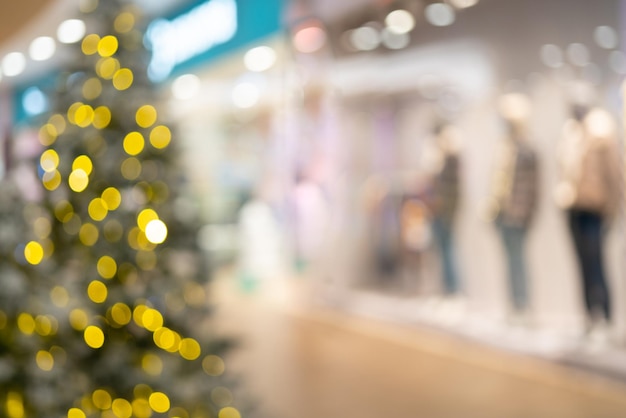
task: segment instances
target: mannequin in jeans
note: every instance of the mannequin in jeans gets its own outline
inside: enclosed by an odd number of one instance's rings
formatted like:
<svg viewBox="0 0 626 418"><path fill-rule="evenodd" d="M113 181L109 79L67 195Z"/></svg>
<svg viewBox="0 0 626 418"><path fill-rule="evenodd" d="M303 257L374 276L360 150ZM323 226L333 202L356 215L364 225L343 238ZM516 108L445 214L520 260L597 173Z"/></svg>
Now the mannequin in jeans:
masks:
<svg viewBox="0 0 626 418"><path fill-rule="evenodd" d="M619 151L616 139L616 125L608 111L599 108L591 109L588 113L583 106L574 106L573 111L573 118L566 123L559 151L561 178L556 194L557 202L567 213L569 226L581 274L583 292L588 319L587 331L594 338L607 339L612 315L611 310L610 292L604 268L603 231L608 222L617 212L621 194Z"/></svg>

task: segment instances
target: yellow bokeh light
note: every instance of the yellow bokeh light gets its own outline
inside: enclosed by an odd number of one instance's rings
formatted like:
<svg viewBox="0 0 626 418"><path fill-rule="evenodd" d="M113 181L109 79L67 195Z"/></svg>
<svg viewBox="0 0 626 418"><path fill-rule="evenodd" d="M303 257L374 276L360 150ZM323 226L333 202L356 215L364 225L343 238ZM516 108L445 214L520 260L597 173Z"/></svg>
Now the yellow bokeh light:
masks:
<svg viewBox="0 0 626 418"><path fill-rule="evenodd" d="M24 418L25 414L24 413L24 407L22 395L16 392L9 392L6 399L6 411L8 415L8 418Z"/></svg>
<svg viewBox="0 0 626 418"><path fill-rule="evenodd" d="M121 398L116 398L118 399L113 400L111 409L117 418L130 418L132 415L132 407L129 401L125 399Z"/></svg>
<svg viewBox="0 0 626 418"><path fill-rule="evenodd" d="M103 57L109 57L116 53L118 49L119 45L118 39L114 36L108 35L100 39L97 46L98 54Z"/></svg>
<svg viewBox="0 0 626 418"><path fill-rule="evenodd" d="M122 91L128 89L132 85L133 81L133 74L131 70L126 68L122 68L116 72L113 77L113 86L118 90Z"/></svg>
<svg viewBox="0 0 626 418"><path fill-rule="evenodd" d="M52 355L47 351L41 350L36 353L36 361L37 365L41 370L46 371L51 371L54 366L54 359Z"/></svg>
<svg viewBox="0 0 626 418"><path fill-rule="evenodd" d="M102 330L96 326L91 326L85 327L84 335L84 339L87 345L92 348L97 349L103 346L105 338Z"/></svg>
<svg viewBox="0 0 626 418"><path fill-rule="evenodd" d="M85 81L82 88L82 94L85 99L90 100L96 99L102 92L102 85L101 81L97 78L93 77Z"/></svg>
<svg viewBox="0 0 626 418"><path fill-rule="evenodd" d="M47 258L51 256L54 252L55 247L53 241L48 238L41 240L41 244L44 250L44 258Z"/></svg>
<svg viewBox="0 0 626 418"><path fill-rule="evenodd" d="M18 316L17 323L18 327L21 332L27 335L30 335L34 333L36 324L34 319L31 314L26 313L22 313Z"/></svg>
<svg viewBox="0 0 626 418"><path fill-rule="evenodd" d="M145 234L148 241L154 244L161 244L166 240L168 233L167 227L163 221L156 219L158 220L153 220L148 223L145 230Z"/></svg>
<svg viewBox="0 0 626 418"><path fill-rule="evenodd" d="M135 417L140 418L148 418L152 416L152 410L150 407L149 402L145 399L134 399L131 404L132 404L133 413Z"/></svg>
<svg viewBox="0 0 626 418"><path fill-rule="evenodd" d="M56 190L60 186L62 179L60 172L57 170L52 171L44 173L42 179L42 183L45 188L50 191Z"/></svg>
<svg viewBox="0 0 626 418"><path fill-rule="evenodd" d="M54 114L49 118L48 123L54 127L57 135L60 135L65 131L66 127L66 122L64 117L60 114Z"/></svg>
<svg viewBox="0 0 626 418"><path fill-rule="evenodd" d="M199 343L195 339L191 338L184 338L180 343L179 348L179 352L182 357L187 360L194 360L198 358L201 354L201 348Z"/></svg>
<svg viewBox="0 0 626 418"><path fill-rule="evenodd" d="M159 125L152 129L149 138L150 142L153 147L158 149L162 149L168 146L171 140L171 132L168 127L163 125Z"/></svg>
<svg viewBox="0 0 626 418"><path fill-rule="evenodd" d="M168 351L174 347L177 342L176 336L174 332L168 328L164 327L161 327L154 332L153 339L156 345L160 348ZM175 348L178 349L178 347Z"/></svg>
<svg viewBox="0 0 626 418"><path fill-rule="evenodd" d="M117 209L121 203L121 194L118 189L113 187L109 187L102 192L101 198L106 202L108 209L112 211Z"/></svg>
<svg viewBox="0 0 626 418"><path fill-rule="evenodd" d="M86 416L84 412L80 409L76 408L70 408L68 412L67 418L86 418Z"/></svg>
<svg viewBox="0 0 626 418"><path fill-rule="evenodd" d="M135 116L136 122L139 126L143 128L147 128L151 126L156 122L157 118L157 111L153 106L149 105L145 105L140 107L137 111Z"/></svg>
<svg viewBox="0 0 626 418"><path fill-rule="evenodd" d="M53 324L53 322L50 317L39 315L35 319L35 330L39 335L43 336L47 336L52 334L56 332L56 328Z"/></svg>
<svg viewBox="0 0 626 418"><path fill-rule="evenodd" d="M139 384L134 387L133 392L134 396L139 399L143 399L147 400L149 396L153 391L151 387L145 384Z"/></svg>
<svg viewBox="0 0 626 418"><path fill-rule="evenodd" d="M142 359L142 367L145 372L153 376L157 376L161 374L163 368L163 364L161 358L156 355L152 354L145 354Z"/></svg>
<svg viewBox="0 0 626 418"><path fill-rule="evenodd" d="M133 312L133 319L136 324L143 327L143 316L146 311L151 308L143 304L139 304L141 305L136 306Z"/></svg>
<svg viewBox="0 0 626 418"><path fill-rule="evenodd" d="M75 116L77 111L80 107L84 105L84 103L80 102L75 102L68 108L67 117L69 122L73 124L76 124Z"/></svg>
<svg viewBox="0 0 626 418"><path fill-rule="evenodd" d="M99 198L94 198L90 203L88 207L88 212L91 218L96 221L101 221L107 217L108 213L108 207L106 203L103 199Z"/></svg>
<svg viewBox="0 0 626 418"><path fill-rule="evenodd" d="M97 280L95 280L89 284L87 292L90 299L95 303L102 303L106 301L108 294L107 288L105 284Z"/></svg>
<svg viewBox="0 0 626 418"><path fill-rule="evenodd" d="M208 355L203 359L202 363L202 367L205 372L206 373L211 376L220 376L224 373L225 369L225 364L223 360L219 357L215 355Z"/></svg>
<svg viewBox="0 0 626 418"><path fill-rule="evenodd" d="M240 412L236 409L232 407L226 407L221 409L218 415L218 418L241 418L241 416Z"/></svg>
<svg viewBox="0 0 626 418"><path fill-rule="evenodd" d="M117 325L124 325L128 324L131 320L131 316L132 316L130 308L126 304L120 303L116 303L111 309L111 317Z"/></svg>
<svg viewBox="0 0 626 418"><path fill-rule="evenodd" d="M54 212L55 216L59 222L66 222L69 218L74 212L73 207L70 202L64 200L59 202L55 205Z"/></svg>
<svg viewBox="0 0 626 418"><path fill-rule="evenodd" d="M90 223L85 223L80 227L79 234L79 238L82 244L86 246L93 246L97 241L99 237L99 232L96 226Z"/></svg>
<svg viewBox="0 0 626 418"><path fill-rule="evenodd" d="M105 106L98 106L94 111L93 126L98 129L104 129L110 124L112 116L109 108Z"/></svg>
<svg viewBox="0 0 626 418"><path fill-rule="evenodd" d="M47 238L50 235L52 226L49 219L44 217L39 217L33 222L33 227L34 231L38 238L43 239Z"/></svg>
<svg viewBox="0 0 626 418"><path fill-rule="evenodd" d="M117 264L115 260L111 257L105 255L100 258L97 263L97 270L100 276L106 279L110 279L114 277L117 272Z"/></svg>
<svg viewBox="0 0 626 418"><path fill-rule="evenodd" d="M126 153L132 156L139 154L144 148L145 144L144 136L140 133L135 131L130 133L125 136L123 143L123 147Z"/></svg>
<svg viewBox="0 0 626 418"><path fill-rule="evenodd" d="M38 265L42 260L44 255L44 251L42 246L38 242L32 241L25 246L24 253L25 258L27 262L33 265Z"/></svg>
<svg viewBox="0 0 626 418"><path fill-rule="evenodd" d="M79 233L80 228L82 224L81 222L81 218L76 214L71 214L66 220L63 225L65 232L71 235L75 235Z"/></svg>
<svg viewBox="0 0 626 418"><path fill-rule="evenodd" d="M78 126L84 128L88 126L93 122L94 116L94 112L93 108L89 105L83 104L77 108L74 114L74 123Z"/></svg>
<svg viewBox="0 0 626 418"><path fill-rule="evenodd" d="M137 264L142 270L147 271L151 270L155 268L157 263L157 257L154 251L147 250L143 250L137 252L135 259Z"/></svg>
<svg viewBox="0 0 626 418"><path fill-rule="evenodd" d="M101 389L99 389L94 391L92 395L92 399L93 405L97 408L101 410L105 410L110 408L112 404L112 398L108 391Z"/></svg>
<svg viewBox="0 0 626 418"><path fill-rule="evenodd" d="M52 145L56 140L59 134L56 127L52 124L48 123L49 124L45 124L40 128L38 137L41 144L45 146Z"/></svg>
<svg viewBox="0 0 626 418"><path fill-rule="evenodd" d="M162 327L164 322L162 314L156 309L149 308L143 313L142 317L141 322L146 329L153 332Z"/></svg>
<svg viewBox="0 0 626 418"><path fill-rule="evenodd" d="M62 308L67 306L69 302L69 295L66 289L60 286L56 286L50 291L50 296L52 301L55 306Z"/></svg>
<svg viewBox="0 0 626 418"><path fill-rule="evenodd" d="M135 24L135 17L132 13L128 12L121 12L116 18L114 22L114 29L119 33L126 33L132 30Z"/></svg>
<svg viewBox="0 0 626 418"><path fill-rule="evenodd" d="M96 72L101 78L109 80L113 78L120 68L120 64L118 60L114 58L110 57L105 57L107 58L102 58L97 62L96 67Z"/></svg>
<svg viewBox="0 0 626 418"><path fill-rule="evenodd" d="M51 172L56 170L59 164L60 160L58 153L52 149L48 149L41 154L40 160L40 164L42 169L47 172Z"/></svg>
<svg viewBox="0 0 626 418"><path fill-rule="evenodd" d="M224 387L215 387L211 392L211 398L213 402L217 405L221 406L225 406L229 405L234 401L233 396L230 390Z"/></svg>
<svg viewBox="0 0 626 418"><path fill-rule="evenodd" d="M96 34L89 34L84 38L82 42L81 47L82 52L86 55L92 55L98 52L98 45L100 40L100 36Z"/></svg>
<svg viewBox="0 0 626 418"><path fill-rule="evenodd" d="M158 220L159 218L157 212L152 209L148 208L143 210L138 214L137 219L137 224L139 228L144 232L149 222L154 220Z"/></svg>
<svg viewBox="0 0 626 418"><path fill-rule="evenodd" d="M161 392L155 392L150 395L149 400L150 407L157 413L163 413L167 412L170 408L170 401L167 395Z"/></svg>
<svg viewBox="0 0 626 418"><path fill-rule="evenodd" d="M70 313L69 318L70 324L72 328L78 331L82 331L87 327L88 323L88 315L84 310L80 309L73 309Z"/></svg>
<svg viewBox="0 0 626 418"><path fill-rule="evenodd" d="M123 161L121 167L121 172L124 178L128 180L133 180L137 179L140 175L142 171L142 166L140 161L137 158L131 157Z"/></svg>
<svg viewBox="0 0 626 418"><path fill-rule="evenodd" d="M72 170L82 169L87 175L91 174L93 168L93 164L90 158L89 157L85 155L81 155L74 159L72 166Z"/></svg>
<svg viewBox="0 0 626 418"><path fill-rule="evenodd" d="M172 330L172 335L173 333L174 340L173 344L169 347L162 348L170 353L174 353L178 352L180 345L181 340L182 342L182 337L176 332Z"/></svg>
<svg viewBox="0 0 626 418"><path fill-rule="evenodd" d="M71 189L75 192L79 193L85 190L89 183L89 179L87 174L84 170L80 169L75 169L77 170L73 170L68 179L68 183Z"/></svg>

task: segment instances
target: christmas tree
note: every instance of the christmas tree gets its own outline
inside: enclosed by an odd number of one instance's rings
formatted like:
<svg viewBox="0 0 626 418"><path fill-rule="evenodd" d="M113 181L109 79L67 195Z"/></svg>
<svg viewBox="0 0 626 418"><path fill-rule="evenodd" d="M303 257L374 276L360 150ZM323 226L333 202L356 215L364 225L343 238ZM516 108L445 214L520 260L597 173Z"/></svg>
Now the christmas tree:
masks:
<svg viewBox="0 0 626 418"><path fill-rule="evenodd" d="M11 307L0 315L2 357L18 367L0 367L0 401L7 418L38 417L147 417L154 416L239 418L240 412L234 406L221 355L230 343L211 334L206 291L207 267L195 237L202 218L192 198L186 193L184 177L176 149L176 138L155 106L156 93L146 74L148 55L144 47L139 11L120 0L90 1L81 3L88 34L76 46L76 56L67 71L62 72L51 96L53 106L39 133L44 148L39 160L41 182L45 192L37 210L31 210L31 233L13 234L26 240L13 256L17 272L28 279L16 279L29 292L22 291Z"/></svg>

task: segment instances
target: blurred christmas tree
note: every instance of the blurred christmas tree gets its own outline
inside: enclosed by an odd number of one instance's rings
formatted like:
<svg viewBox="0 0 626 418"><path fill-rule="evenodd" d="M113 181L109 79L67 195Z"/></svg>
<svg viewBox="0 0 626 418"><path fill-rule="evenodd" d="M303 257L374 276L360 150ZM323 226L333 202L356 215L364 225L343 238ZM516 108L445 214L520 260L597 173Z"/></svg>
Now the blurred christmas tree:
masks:
<svg viewBox="0 0 626 418"><path fill-rule="evenodd" d="M3 341L23 340L21 354L9 353L15 363L30 373L7 370L3 377L0 363L0 400L4 405L1 413L11 418L34 417L148 417L152 416L237 418L241 413L231 405L233 401L221 356L229 344L210 333L206 288L208 272L195 238L201 220L193 200L185 193L184 172L176 151L176 139L155 107L156 94L146 75L148 55L144 47L139 11L120 0L86 1L80 3L89 32L78 44L73 66L61 74L52 98L54 112L40 130L40 141L46 148L39 159L41 180L46 191L32 222L39 232L23 249L24 261L16 271L28 264L37 266L37 292L17 302L14 321L0 315L0 325L5 321ZM6 352L10 342L0 347Z"/></svg>

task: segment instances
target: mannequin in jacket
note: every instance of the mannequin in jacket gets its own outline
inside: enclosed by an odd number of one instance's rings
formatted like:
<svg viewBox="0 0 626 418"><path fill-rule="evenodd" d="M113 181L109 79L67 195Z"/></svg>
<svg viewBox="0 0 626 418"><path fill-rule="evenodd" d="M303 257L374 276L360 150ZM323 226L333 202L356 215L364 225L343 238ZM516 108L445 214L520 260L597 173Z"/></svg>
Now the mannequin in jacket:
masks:
<svg viewBox="0 0 626 418"><path fill-rule="evenodd" d="M612 218L616 215L620 201L621 189L619 154L616 125L611 115L605 110L598 108L588 110L582 106L578 105L573 108L573 118L566 123L559 151L561 178L556 192L557 202L567 213L568 222L581 274L583 292L588 321L587 331L591 334L607 334L612 315L609 287L603 263L604 255L603 230Z"/></svg>

